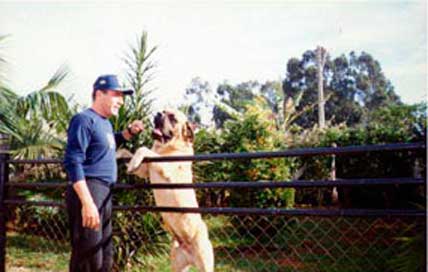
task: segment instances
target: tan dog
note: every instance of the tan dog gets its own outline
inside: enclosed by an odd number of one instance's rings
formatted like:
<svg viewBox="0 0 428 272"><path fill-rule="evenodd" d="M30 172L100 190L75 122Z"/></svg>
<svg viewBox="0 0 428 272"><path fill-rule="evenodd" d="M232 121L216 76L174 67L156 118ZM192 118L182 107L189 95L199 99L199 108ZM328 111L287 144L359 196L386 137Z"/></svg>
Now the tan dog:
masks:
<svg viewBox="0 0 428 272"><path fill-rule="evenodd" d="M145 147L139 148L132 158L128 166L128 172L143 178L149 177L151 183L192 183L192 162L175 162L141 163L145 157L152 157L178 155L193 155L193 138L194 136L192 126L188 123L185 115L178 111L168 110L157 114L154 120L155 126L153 133L155 141L151 150ZM173 213L165 212L161 214L166 228L173 236L171 251L171 263L173 271L187 271L191 265L196 266L200 271L209 272L214 271L214 257L212 245L209 239L207 227L203 221L200 214L192 213ZM195 191L192 189L154 189L156 206L183 207L198 207Z"/></svg>

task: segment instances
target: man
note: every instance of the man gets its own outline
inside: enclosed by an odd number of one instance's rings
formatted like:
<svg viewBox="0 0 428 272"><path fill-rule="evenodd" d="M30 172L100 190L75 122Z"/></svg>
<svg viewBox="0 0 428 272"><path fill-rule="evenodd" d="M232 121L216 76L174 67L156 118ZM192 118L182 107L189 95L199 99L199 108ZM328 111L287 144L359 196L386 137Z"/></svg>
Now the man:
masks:
<svg viewBox="0 0 428 272"><path fill-rule="evenodd" d="M108 119L111 115L117 115L120 108L123 104L125 95L132 95L134 90L125 90L120 87L116 75L102 75L94 82L92 95L93 101L92 107L77 114L70 121L68 132L68 139L64 162L65 168L69 177L70 183L68 187L66 200L70 226L72 250L70 265L70 272L87 272L110 271L113 263L112 230L111 212L112 208L111 189L117 178L117 167L115 155L116 149L121 143L139 133L144 129L141 121L133 121L126 130L114 134L111 124Z"/></svg>

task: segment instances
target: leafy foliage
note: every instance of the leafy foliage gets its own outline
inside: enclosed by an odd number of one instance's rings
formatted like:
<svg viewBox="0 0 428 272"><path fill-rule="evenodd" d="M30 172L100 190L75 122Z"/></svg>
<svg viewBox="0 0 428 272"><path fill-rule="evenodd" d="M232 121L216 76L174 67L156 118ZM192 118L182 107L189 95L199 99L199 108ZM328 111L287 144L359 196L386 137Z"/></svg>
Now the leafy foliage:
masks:
<svg viewBox="0 0 428 272"><path fill-rule="evenodd" d="M135 46L131 46L130 51L124 59L127 68L126 77L127 82L135 92L134 95L126 97L125 104L120 110L118 116L110 119L113 125L114 131L123 131L133 120L142 120L145 127L145 131L134 137L129 141L124 144L127 149L134 151L143 145L150 146L152 141L150 132L151 125L150 118L152 111L152 106L153 100L149 97L153 90L149 87L153 77L153 71L156 65L152 60L157 48L156 46L151 48L148 45L148 36L147 32L143 31ZM124 214L117 214L117 219L114 228L131 234L129 237L116 237L117 250L115 257L120 268L124 270L130 260L139 261L136 257L138 252L143 248L147 248L147 244L154 247L165 247L165 242L161 239L165 238L164 232L154 214L147 214L137 220L124 216ZM147 205L152 199L151 192L147 190L134 190L128 191L124 190L115 193L114 205L137 205L135 204ZM144 181L135 176L130 176L126 174L126 166L120 163L118 171L118 176L123 178L120 182L125 182L129 184L133 184ZM136 238L135 235L145 233L145 236Z"/></svg>
<svg viewBox="0 0 428 272"><path fill-rule="evenodd" d="M14 157L31 159L40 158L48 158L59 157L63 150L65 145L65 136L68 122L76 109L70 108L67 100L57 90L60 84L68 74L67 69L61 66L51 78L45 86L40 89L23 96L16 95L16 92L4 86L0 86L0 133L10 135L10 141L9 145Z"/></svg>
<svg viewBox="0 0 428 272"><path fill-rule="evenodd" d="M168 238L164 229L162 228L159 214L146 213L136 219L134 216L135 214L116 212L113 228L115 233L125 233L128 235L117 236L113 236L115 247L115 263L121 271L125 269L132 263L142 266L148 265L140 261L140 256L149 253L149 252L156 256L167 250L170 244Z"/></svg>
<svg viewBox="0 0 428 272"><path fill-rule="evenodd" d="M388 105L401 103L399 98L395 93L391 82L387 79L383 73L379 62L374 59L370 54L363 52L359 55L352 51L348 56L342 55L334 59L327 55L325 67L323 73L325 81L324 88L326 95L331 97L325 103L326 120L331 120L333 125L338 124L343 122L350 126L366 122L368 113L376 109ZM288 61L286 74L283 84L283 89L285 97L292 97L303 91L304 93L298 110L317 102L317 83L316 54L314 50L308 50L303 54L301 59L293 58ZM311 128L317 121L317 111L312 111L304 114L297 119L297 124L305 128Z"/></svg>
<svg viewBox="0 0 428 272"><path fill-rule="evenodd" d="M192 79L190 85L186 88L184 98L186 104L181 106L181 108L187 115L189 120L200 127L205 127L205 128L213 126L212 119L212 110L218 102L218 95L214 93L210 85L207 81L203 81L201 78L197 77Z"/></svg>
<svg viewBox="0 0 428 272"><path fill-rule="evenodd" d="M384 107L370 114L367 126L363 127L348 127L344 125L332 126L324 130L313 129L300 134L294 134L292 147L331 147L334 143L338 146L354 146L408 142L426 142L426 105L420 105L392 105L388 107ZM425 169L426 163L423 152L384 152L364 153L353 156L336 156L336 178L352 178L411 177L425 174L420 169ZM423 189L418 186L389 186L365 187L340 190L342 205L349 207L380 208L396 208L413 207L415 203L423 203ZM331 165L331 158L316 157L318 158L300 158L296 161L301 165L307 165L301 179L325 179L330 177ZM320 191L313 189L298 190L296 200L298 204L330 205L330 192L323 190L321 194L328 197L323 200L317 195Z"/></svg>
<svg viewBox="0 0 428 272"><path fill-rule="evenodd" d="M263 99L258 97L252 105L248 105L245 112L239 120L229 120L220 134L215 131L201 130L196 135L195 149L197 153L229 153L252 152L266 150L276 150L285 148L282 140L283 136L281 132L276 129L275 122L269 111L265 110L262 105ZM265 159L259 160L215 161L196 164L195 169L196 181L201 182L224 181L246 181L251 182L267 180L285 181L290 179L293 164L291 159ZM209 199L204 199L209 203L215 203L228 204L238 207L249 206L264 207L270 206L281 207L291 207L294 202L294 191L291 189L278 189L272 190L268 189L258 192L250 191L243 189L232 193L227 190L221 190L217 192L212 192Z"/></svg>
<svg viewBox="0 0 428 272"><path fill-rule="evenodd" d="M425 231L422 226L413 226L413 225L408 228L413 230L414 236L397 237L396 239L401 242L400 246L400 253L396 256L389 260L389 264L393 271L402 272L420 272L425 271L426 257L426 238ZM425 209L422 205L420 208Z"/></svg>
<svg viewBox="0 0 428 272"><path fill-rule="evenodd" d="M214 93L209 83L199 78L194 78L187 89L184 98L187 104L181 107L188 113L190 120L202 127L206 128L210 127L223 128L226 121L231 119L235 119L246 111L246 106L259 96L263 97L266 101L265 107L269 108L272 114L276 115L278 120L282 120L282 94L280 81L268 81L262 84L256 81L251 81L240 83L236 85L232 85L226 81L218 86Z"/></svg>
<svg viewBox="0 0 428 272"><path fill-rule="evenodd" d="M153 55L157 49L157 47L148 48L148 34L144 30L138 39L136 45L130 48L130 52L124 59L127 69L126 78L128 83L135 92L134 95L126 97L124 106L120 109L117 117L110 117L115 131L123 131L133 120L142 120L146 128L144 132L134 138L126 144L126 147L133 150L137 147L144 145L150 145L151 141L150 133L149 133L151 125L149 118L151 115L153 101L150 97L150 95L153 90L148 87L153 78L153 70L155 66L154 62L151 60Z"/></svg>

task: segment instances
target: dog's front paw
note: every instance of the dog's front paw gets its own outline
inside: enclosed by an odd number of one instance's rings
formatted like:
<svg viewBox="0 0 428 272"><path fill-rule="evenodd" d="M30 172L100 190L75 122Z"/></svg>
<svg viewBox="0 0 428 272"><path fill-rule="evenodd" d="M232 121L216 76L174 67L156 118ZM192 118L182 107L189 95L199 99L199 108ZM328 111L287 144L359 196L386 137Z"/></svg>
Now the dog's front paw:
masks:
<svg viewBox="0 0 428 272"><path fill-rule="evenodd" d="M133 156L131 160L127 165L127 172L128 174L132 173L138 169L140 165L144 158L145 157L138 156L137 154Z"/></svg>
<svg viewBox="0 0 428 272"><path fill-rule="evenodd" d="M149 149L145 147L140 147L127 165L127 171L128 173L132 173L138 169L145 157L150 156L150 153L153 153Z"/></svg>
<svg viewBox="0 0 428 272"><path fill-rule="evenodd" d="M133 157L133 155L129 150L125 149L120 149L116 151L116 159L129 159Z"/></svg>

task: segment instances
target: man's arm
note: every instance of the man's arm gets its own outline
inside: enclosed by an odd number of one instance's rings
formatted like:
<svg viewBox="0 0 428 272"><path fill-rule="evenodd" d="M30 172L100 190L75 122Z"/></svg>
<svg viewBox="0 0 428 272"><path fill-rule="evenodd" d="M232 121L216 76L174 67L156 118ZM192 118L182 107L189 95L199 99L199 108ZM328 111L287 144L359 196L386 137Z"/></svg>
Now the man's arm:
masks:
<svg viewBox="0 0 428 272"><path fill-rule="evenodd" d="M80 115L77 115L72 118L69 125L68 134L67 146L65 154L64 165L70 180L73 184L73 188L77 194L81 203L82 209L82 226L94 229L99 228L99 215L98 210L94 203L86 183L84 171L82 165L86 157L86 150L89 144L91 136L91 125L90 120Z"/></svg>
<svg viewBox="0 0 428 272"><path fill-rule="evenodd" d="M100 219L98 210L96 206L90 193L85 180L80 180L73 183L73 188L77 194L80 200L82 207L82 223L83 227L86 227L91 229L98 230L100 226Z"/></svg>
<svg viewBox="0 0 428 272"><path fill-rule="evenodd" d="M126 129L120 132L116 133L115 132L115 137L116 145L119 146L125 141L127 141L129 140L136 135L140 133L144 130L144 126L142 121L138 120L134 120Z"/></svg>

